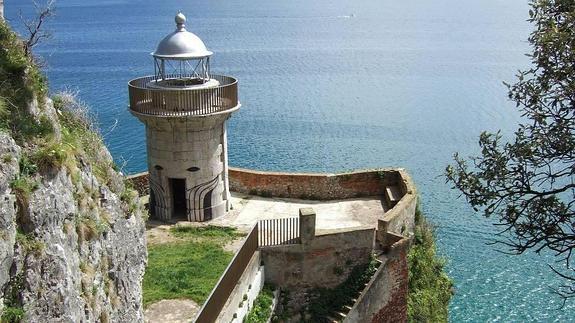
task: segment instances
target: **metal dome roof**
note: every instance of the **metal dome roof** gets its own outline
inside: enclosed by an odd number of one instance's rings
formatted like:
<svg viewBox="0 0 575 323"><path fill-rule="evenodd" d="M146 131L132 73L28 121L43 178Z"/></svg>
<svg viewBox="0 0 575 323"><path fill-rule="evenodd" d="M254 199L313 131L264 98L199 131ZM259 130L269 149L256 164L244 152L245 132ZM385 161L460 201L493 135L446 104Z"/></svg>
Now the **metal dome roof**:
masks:
<svg viewBox="0 0 575 323"><path fill-rule="evenodd" d="M199 37L185 29L186 18L182 13L178 13L175 18L175 21L177 25L177 30L165 37L158 45L156 49L152 54L154 57L168 59L176 59L180 60L200 58L211 56L213 53L207 49L204 43Z"/></svg>

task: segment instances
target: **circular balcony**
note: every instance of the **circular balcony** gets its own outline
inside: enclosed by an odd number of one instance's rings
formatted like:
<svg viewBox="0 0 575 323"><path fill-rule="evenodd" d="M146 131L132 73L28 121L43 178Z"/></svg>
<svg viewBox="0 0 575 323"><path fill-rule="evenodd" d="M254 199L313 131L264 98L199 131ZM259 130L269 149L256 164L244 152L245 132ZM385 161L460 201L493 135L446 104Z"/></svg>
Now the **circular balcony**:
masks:
<svg viewBox="0 0 575 323"><path fill-rule="evenodd" d="M219 82L219 85L211 87L203 87L199 88L180 86L168 86L162 87L152 85L156 79L154 75L131 80L129 83L129 107L132 112L139 114L166 117L174 117L203 116L222 113L231 112L238 109L240 105L238 99L238 91L237 87L238 83L236 79L228 76L218 75L211 75L211 78Z"/></svg>

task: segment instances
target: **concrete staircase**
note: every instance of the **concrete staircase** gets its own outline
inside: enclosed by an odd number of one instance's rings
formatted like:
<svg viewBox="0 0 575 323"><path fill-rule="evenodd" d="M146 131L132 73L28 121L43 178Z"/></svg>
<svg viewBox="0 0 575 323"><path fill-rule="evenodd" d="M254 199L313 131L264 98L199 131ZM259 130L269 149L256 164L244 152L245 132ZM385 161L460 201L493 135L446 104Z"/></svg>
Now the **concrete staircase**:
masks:
<svg viewBox="0 0 575 323"><path fill-rule="evenodd" d="M364 284L363 288L355 295L347 300L342 308L336 310L331 313L325 318L325 322L336 323L343 322L352 308L355 304L369 283ZM378 267L381 266L382 262L381 260L377 259Z"/></svg>

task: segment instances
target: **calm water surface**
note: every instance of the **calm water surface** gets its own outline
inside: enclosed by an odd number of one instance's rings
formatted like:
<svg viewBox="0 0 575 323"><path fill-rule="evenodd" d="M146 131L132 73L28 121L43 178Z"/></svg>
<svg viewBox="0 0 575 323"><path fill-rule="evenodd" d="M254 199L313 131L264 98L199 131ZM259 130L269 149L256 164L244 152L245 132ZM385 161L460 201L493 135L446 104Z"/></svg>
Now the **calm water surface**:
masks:
<svg viewBox="0 0 575 323"><path fill-rule="evenodd" d="M199 35L214 53L212 70L240 78L242 108L229 122L230 163L234 166L268 170L333 172L361 168L400 166L409 169L420 189L424 211L438 227L438 248L449 260L448 270L456 285L456 294L451 304L450 315L452 322L574 321L575 302L558 311L560 300L550 292L549 286L561 283L545 265L552 259L532 254L514 257L502 255L487 245L495 230L489 221L475 215L444 182L441 175L453 152L476 153L479 131L500 129L509 134L518 123L518 115L507 98L502 81L514 81L514 73L530 64L524 54L530 50L525 40L531 28L525 21L528 9L526 0L411 0L403 1L381 0L243 0L179 1L125 0L57 0L57 16L50 25L55 37L36 51L47 60L52 90L75 89L97 115L106 141L116 160L125 164L124 172L145 171L144 127L127 112L127 80L153 73L152 61L149 55L161 38L174 28L172 18L179 8L188 16L188 29ZM32 7L29 0L5 0L7 18L17 27L18 10L29 13Z"/></svg>

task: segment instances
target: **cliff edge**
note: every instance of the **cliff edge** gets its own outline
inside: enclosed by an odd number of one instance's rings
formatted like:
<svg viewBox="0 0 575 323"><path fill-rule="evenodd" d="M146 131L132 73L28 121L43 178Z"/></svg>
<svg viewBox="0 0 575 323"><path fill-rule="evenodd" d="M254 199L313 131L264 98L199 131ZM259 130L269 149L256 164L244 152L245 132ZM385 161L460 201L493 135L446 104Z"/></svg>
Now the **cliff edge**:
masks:
<svg viewBox="0 0 575 323"><path fill-rule="evenodd" d="M147 260L144 213L137 201L137 193L125 185L122 175L114 169L113 162L84 107L76 101L72 95L63 94L48 98L46 80L31 58L25 55L21 42L0 18L0 237L0 321L15 322L24 320L28 322L52 321L65 322L134 322L143 321L141 284Z"/></svg>

